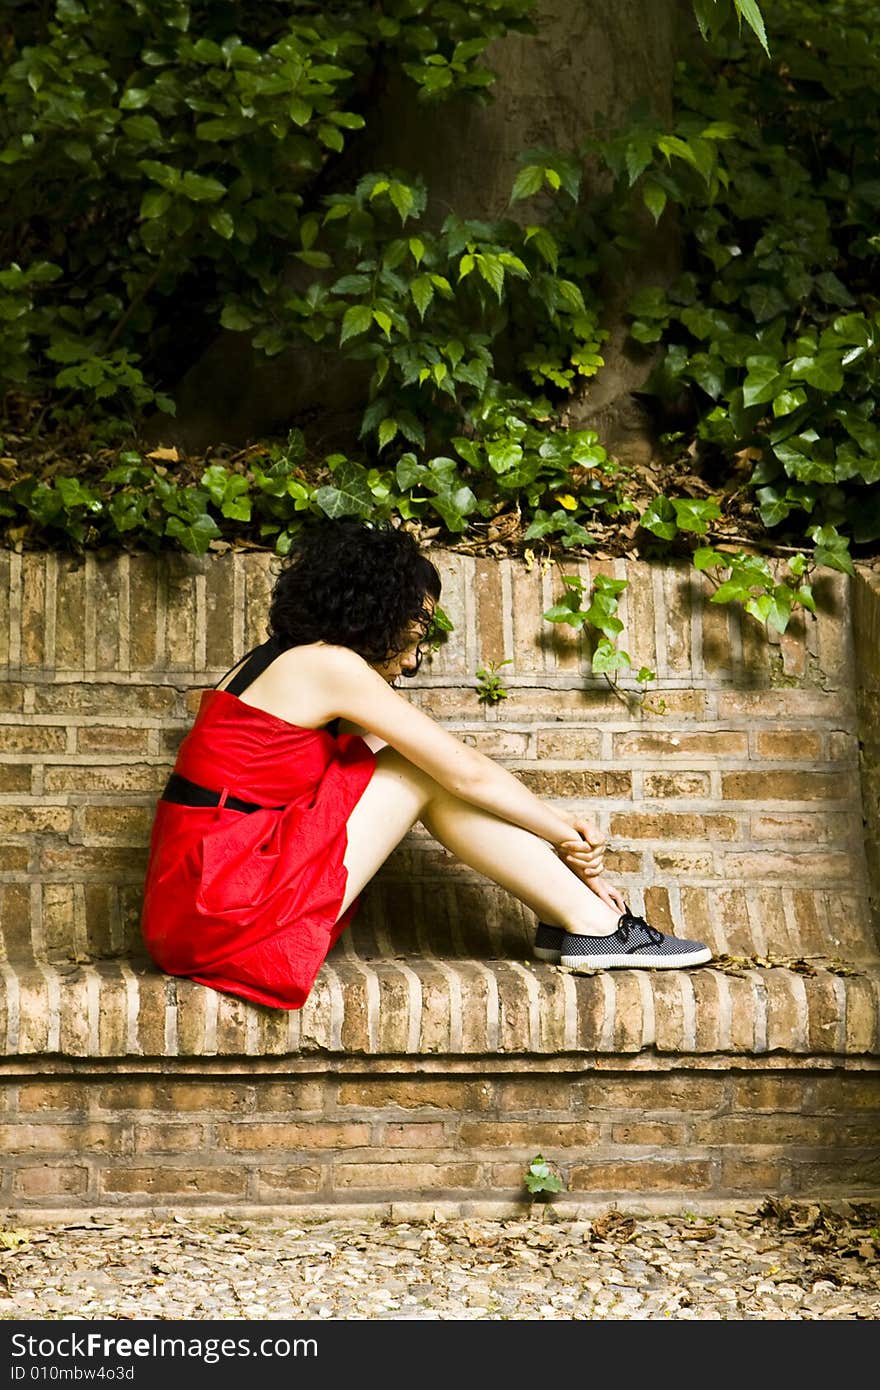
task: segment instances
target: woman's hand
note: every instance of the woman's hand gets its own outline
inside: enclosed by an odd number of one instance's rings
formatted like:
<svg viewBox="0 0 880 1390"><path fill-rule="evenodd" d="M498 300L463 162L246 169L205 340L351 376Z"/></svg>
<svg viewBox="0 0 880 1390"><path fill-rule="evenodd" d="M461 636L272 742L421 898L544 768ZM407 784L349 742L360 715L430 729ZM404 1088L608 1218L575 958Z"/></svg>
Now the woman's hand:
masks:
<svg viewBox="0 0 880 1390"><path fill-rule="evenodd" d="M563 842L557 846L557 853L570 868L582 878L601 875L604 867L605 838L601 831L590 821L581 817L571 817L570 821L574 834L571 839Z"/></svg>
<svg viewBox="0 0 880 1390"><path fill-rule="evenodd" d="M571 823L580 838L565 841L557 847L557 853L563 861L606 905L622 913L626 910L625 900L621 892L602 877L604 870L605 837L593 823L583 818L573 818Z"/></svg>

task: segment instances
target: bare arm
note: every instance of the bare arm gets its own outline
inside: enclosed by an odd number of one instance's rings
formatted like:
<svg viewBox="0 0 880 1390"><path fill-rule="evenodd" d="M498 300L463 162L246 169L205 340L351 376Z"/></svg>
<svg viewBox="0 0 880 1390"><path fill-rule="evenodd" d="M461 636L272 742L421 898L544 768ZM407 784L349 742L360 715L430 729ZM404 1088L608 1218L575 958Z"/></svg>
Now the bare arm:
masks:
<svg viewBox="0 0 880 1390"><path fill-rule="evenodd" d="M328 646L300 650L300 660L306 659L317 703L326 710L326 720L338 717L364 729L390 745L447 790L466 801L531 831L557 847L577 839L571 819L532 793L516 776L462 741L393 690L364 660L348 649Z"/></svg>

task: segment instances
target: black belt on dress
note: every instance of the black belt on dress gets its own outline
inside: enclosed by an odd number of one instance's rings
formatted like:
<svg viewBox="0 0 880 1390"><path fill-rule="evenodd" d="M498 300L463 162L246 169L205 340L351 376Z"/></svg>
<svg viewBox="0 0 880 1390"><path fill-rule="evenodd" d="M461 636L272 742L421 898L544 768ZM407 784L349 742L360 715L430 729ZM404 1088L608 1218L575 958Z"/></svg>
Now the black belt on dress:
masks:
<svg viewBox="0 0 880 1390"><path fill-rule="evenodd" d="M224 808L246 813L251 813L266 809L282 809L282 807L266 807L258 803L249 802L229 794L224 797L222 792L206 788L176 773L172 772L159 799L192 807L217 807L222 805Z"/></svg>

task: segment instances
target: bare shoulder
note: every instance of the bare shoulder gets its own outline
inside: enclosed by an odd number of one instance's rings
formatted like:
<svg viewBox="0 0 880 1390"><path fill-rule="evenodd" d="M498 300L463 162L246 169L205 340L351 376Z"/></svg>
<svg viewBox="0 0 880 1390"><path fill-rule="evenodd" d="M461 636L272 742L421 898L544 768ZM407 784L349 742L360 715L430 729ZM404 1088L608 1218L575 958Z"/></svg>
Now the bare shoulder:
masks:
<svg viewBox="0 0 880 1390"><path fill-rule="evenodd" d="M337 714L338 691L372 675L369 666L356 653L344 648L315 643L290 648L279 654L269 667L248 686L241 697L243 702L302 727L320 727Z"/></svg>
<svg viewBox="0 0 880 1390"><path fill-rule="evenodd" d="M442 784L456 790L471 784L487 761L476 749L470 748L395 689L357 653L344 647L318 643L293 649L277 658L267 675L273 679L265 694L277 703L272 711L295 723L316 727L338 717L395 749Z"/></svg>

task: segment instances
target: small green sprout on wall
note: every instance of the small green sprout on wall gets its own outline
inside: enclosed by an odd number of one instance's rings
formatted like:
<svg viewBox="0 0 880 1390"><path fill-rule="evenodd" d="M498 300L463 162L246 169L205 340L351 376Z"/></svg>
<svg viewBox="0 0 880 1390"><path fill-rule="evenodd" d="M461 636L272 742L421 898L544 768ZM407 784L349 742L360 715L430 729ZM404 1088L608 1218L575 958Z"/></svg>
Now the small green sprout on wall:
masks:
<svg viewBox="0 0 880 1390"><path fill-rule="evenodd" d="M621 673L632 673L633 662L628 653L617 646L617 639L624 626L617 614L620 595L627 587L627 581L597 574L591 591L587 594L589 605L582 608L582 598L589 586L577 575L563 575L564 592L563 597L542 615L550 623L564 623L578 630L586 626L598 635L592 655L592 672L603 676L615 695L630 708L642 706L654 713L664 713L666 702L661 699L653 708L646 704L646 685L655 679L655 671L642 665L634 675L641 690L636 696L620 689L619 678Z"/></svg>
<svg viewBox="0 0 880 1390"><path fill-rule="evenodd" d="M524 1178L525 1184L530 1194L534 1197L543 1197L547 1195L555 1194L562 1190L564 1185L555 1164L548 1162L540 1152L532 1159Z"/></svg>
<svg viewBox="0 0 880 1390"><path fill-rule="evenodd" d="M476 673L478 698L481 703L493 705L508 697L508 692L504 686L498 673L503 666L512 663L512 659L506 659L499 662L490 662L484 667L479 668Z"/></svg>

